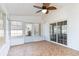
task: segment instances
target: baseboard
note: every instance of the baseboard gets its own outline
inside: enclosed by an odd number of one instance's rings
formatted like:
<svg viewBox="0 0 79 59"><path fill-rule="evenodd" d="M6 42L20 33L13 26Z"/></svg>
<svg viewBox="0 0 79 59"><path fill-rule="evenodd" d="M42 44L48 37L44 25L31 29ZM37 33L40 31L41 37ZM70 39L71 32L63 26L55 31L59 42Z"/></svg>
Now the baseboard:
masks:
<svg viewBox="0 0 79 59"><path fill-rule="evenodd" d="M77 50L66 45L61 44L56 42L47 40L48 41L52 43L54 43L62 46L68 48L78 51L79 50Z"/></svg>
<svg viewBox="0 0 79 59"><path fill-rule="evenodd" d="M0 56L7 56L10 48L10 44L8 45L9 44L4 44L2 48L0 50Z"/></svg>

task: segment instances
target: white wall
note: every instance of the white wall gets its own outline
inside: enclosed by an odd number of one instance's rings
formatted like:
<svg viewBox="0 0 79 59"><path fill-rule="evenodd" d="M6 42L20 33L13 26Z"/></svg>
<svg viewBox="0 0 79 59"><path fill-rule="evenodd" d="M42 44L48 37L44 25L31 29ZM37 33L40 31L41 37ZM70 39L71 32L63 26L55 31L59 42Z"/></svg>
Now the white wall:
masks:
<svg viewBox="0 0 79 59"><path fill-rule="evenodd" d="M68 42L68 45L67 46L76 50L79 50L79 45L78 47L79 43L79 35L78 37L79 33L79 25L78 27L79 23L79 4L58 4L57 3L58 7L61 7L57 9L57 10L48 15L47 14L47 18L45 18L45 22L47 22L43 25L45 25L45 31L44 29L45 33L44 31L46 39L46 40L50 41L49 30L49 24L55 22L66 20L67 20L68 26L67 24L67 28L68 40L67 38Z"/></svg>
<svg viewBox="0 0 79 59"><path fill-rule="evenodd" d="M17 20L21 21L33 23L42 23L43 21L41 17L42 16L9 16L10 18L10 20L14 20L19 21Z"/></svg>
<svg viewBox="0 0 79 59"><path fill-rule="evenodd" d="M79 35L78 37L79 33L79 25L78 27L79 23L79 4L73 4L70 8L69 13L67 10L68 14L68 19L69 17L68 23L69 27L68 25L68 46L77 50L79 50L79 45L78 47L79 43ZM74 7L74 8L73 9L73 7Z"/></svg>
<svg viewBox="0 0 79 59"><path fill-rule="evenodd" d="M22 44L30 42L32 42L44 40L43 36L31 36L27 37L15 37L10 39L11 41L11 46Z"/></svg>

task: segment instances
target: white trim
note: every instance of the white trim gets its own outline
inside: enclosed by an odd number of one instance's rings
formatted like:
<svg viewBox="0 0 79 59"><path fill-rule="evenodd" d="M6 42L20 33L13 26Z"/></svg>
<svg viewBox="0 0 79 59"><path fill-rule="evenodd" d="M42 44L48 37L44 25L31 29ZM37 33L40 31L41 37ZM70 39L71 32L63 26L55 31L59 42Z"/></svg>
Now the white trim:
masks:
<svg viewBox="0 0 79 59"><path fill-rule="evenodd" d="M10 22L13 21L25 23L30 24L41 24L43 23L38 23L30 22L26 22L22 20L9 20ZM30 20L29 18L28 20Z"/></svg>
<svg viewBox="0 0 79 59"><path fill-rule="evenodd" d="M49 42L57 44L64 47L72 49L77 51L79 51L66 45L61 44L53 41L49 41ZM47 41L48 41L48 40L47 39Z"/></svg>

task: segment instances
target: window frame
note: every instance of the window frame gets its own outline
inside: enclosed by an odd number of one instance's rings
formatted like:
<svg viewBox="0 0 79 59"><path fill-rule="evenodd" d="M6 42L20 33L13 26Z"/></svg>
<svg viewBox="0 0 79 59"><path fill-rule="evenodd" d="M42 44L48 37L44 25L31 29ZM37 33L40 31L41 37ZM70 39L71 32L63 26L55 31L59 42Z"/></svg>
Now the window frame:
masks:
<svg viewBox="0 0 79 59"><path fill-rule="evenodd" d="M40 34L41 30L41 23L38 23L26 22L18 20L9 20L9 25L10 29L9 27L10 31L10 35L11 39L13 37L21 37L19 36L11 36L11 22L13 21L17 22L21 22L22 24L22 34L23 32L22 36L25 37L30 37L30 36L26 36L25 32L25 28L26 26L24 25L28 24L32 24L33 31L32 29L31 33L32 32L31 36L37 36L34 34L34 24L39 24L40 25L39 28L40 26L39 31L39 36L41 36L41 32Z"/></svg>
<svg viewBox="0 0 79 59"><path fill-rule="evenodd" d="M10 30L10 37L19 37L23 36L23 32L23 27L22 28L22 29L19 30L22 30L22 35L20 36L11 36L11 29L12 31L11 26L11 22L21 22L22 26L24 25L23 24L23 22L14 20L10 20L9 22ZM17 30L18 30L18 29L17 28Z"/></svg>

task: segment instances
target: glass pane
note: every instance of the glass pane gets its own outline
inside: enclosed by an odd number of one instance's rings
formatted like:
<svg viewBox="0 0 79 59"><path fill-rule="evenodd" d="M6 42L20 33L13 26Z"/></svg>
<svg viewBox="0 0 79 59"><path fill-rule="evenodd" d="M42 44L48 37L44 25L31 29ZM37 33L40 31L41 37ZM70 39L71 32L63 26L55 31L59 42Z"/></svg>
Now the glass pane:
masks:
<svg viewBox="0 0 79 59"><path fill-rule="evenodd" d="M62 28L62 33L65 34L67 33L67 25L63 25Z"/></svg>
<svg viewBox="0 0 79 59"><path fill-rule="evenodd" d="M56 43L56 36L57 30L56 23L50 25L51 31L50 29L51 33L50 31L51 34L50 35L51 41L55 41Z"/></svg>
<svg viewBox="0 0 79 59"><path fill-rule="evenodd" d="M22 30L11 30L11 36L22 36L23 35Z"/></svg>
<svg viewBox="0 0 79 59"><path fill-rule="evenodd" d="M22 30L22 22L15 21L11 21L11 29L14 30Z"/></svg>
<svg viewBox="0 0 79 59"><path fill-rule="evenodd" d="M11 36L14 36L12 37L17 36L22 36L23 34L22 26L22 22L15 21L11 21Z"/></svg>
<svg viewBox="0 0 79 59"><path fill-rule="evenodd" d="M41 35L41 29L40 24L34 24L34 35L39 35L37 36Z"/></svg>
<svg viewBox="0 0 79 59"><path fill-rule="evenodd" d="M3 25L4 21L4 18L2 17L6 17L0 13L0 46L2 46L3 45L5 41L4 34L4 23Z"/></svg>
<svg viewBox="0 0 79 59"><path fill-rule="evenodd" d="M63 41L62 32L62 25L63 23L62 22L58 22L58 43L62 43L63 45Z"/></svg>
<svg viewBox="0 0 79 59"><path fill-rule="evenodd" d="M58 22L58 43L65 44L66 46L67 42L67 21L61 21L63 22Z"/></svg>
<svg viewBox="0 0 79 59"><path fill-rule="evenodd" d="M26 24L25 27L25 35L28 36L32 36L32 24Z"/></svg>
<svg viewBox="0 0 79 59"><path fill-rule="evenodd" d="M67 21L64 21L64 25L62 27L63 38L64 40L63 39L63 44L67 45Z"/></svg>

